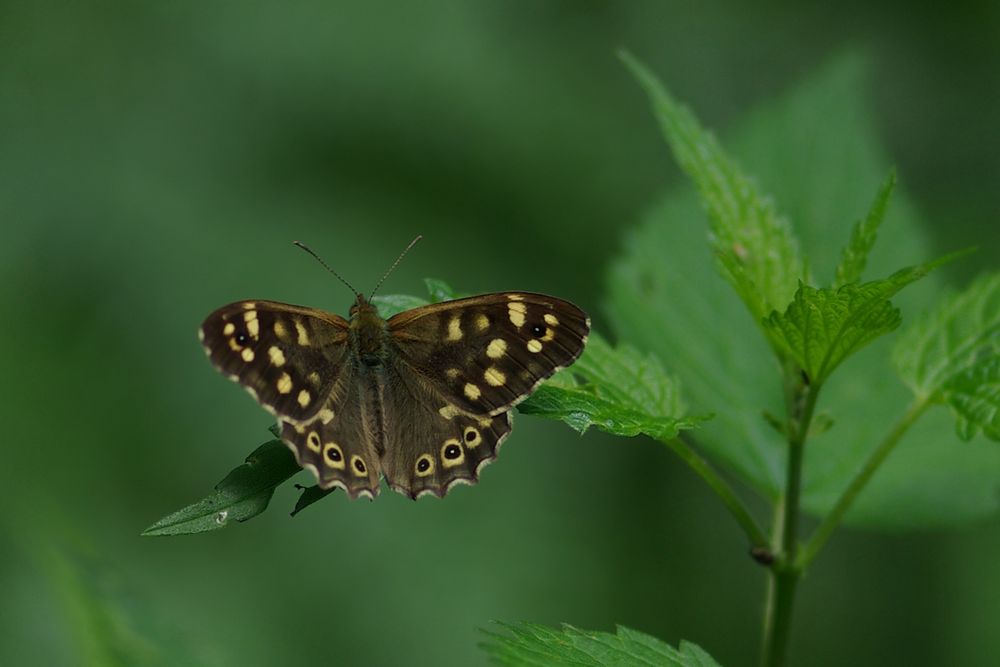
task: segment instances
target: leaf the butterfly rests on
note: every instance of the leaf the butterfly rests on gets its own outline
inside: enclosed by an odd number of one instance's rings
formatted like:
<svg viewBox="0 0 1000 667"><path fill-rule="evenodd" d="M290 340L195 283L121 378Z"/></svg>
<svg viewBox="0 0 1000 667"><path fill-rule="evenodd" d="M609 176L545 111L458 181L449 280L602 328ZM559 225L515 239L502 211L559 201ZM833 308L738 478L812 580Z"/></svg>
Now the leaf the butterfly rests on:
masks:
<svg viewBox="0 0 1000 667"><path fill-rule="evenodd" d="M221 372L240 384L280 422L282 440L290 447L300 465L313 471L321 488L342 487L352 498L378 495L380 475L394 489L412 498L427 494L442 496L457 483L475 483L483 466L492 461L511 428L511 409L531 394L545 378L573 363L582 352L589 332L589 317L572 303L546 295L524 292L488 294L412 308L385 320L360 293L347 319L324 311L269 301L241 301L222 307L207 317L199 333L211 361Z"/></svg>

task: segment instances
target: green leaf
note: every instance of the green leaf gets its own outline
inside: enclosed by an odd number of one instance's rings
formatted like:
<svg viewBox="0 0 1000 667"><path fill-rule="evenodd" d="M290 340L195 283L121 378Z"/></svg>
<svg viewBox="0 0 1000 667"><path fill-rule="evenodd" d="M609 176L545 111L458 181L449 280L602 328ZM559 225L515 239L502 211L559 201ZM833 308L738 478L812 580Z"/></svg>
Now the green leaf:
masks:
<svg viewBox="0 0 1000 667"><path fill-rule="evenodd" d="M606 319L616 337L656 354L683 383L684 397L693 414L713 410L717 415L697 431L698 450L734 473L766 497L774 497L785 482L785 438L761 414L765 410L783 421L782 369L743 303L714 271L714 253L706 241L709 223L690 184L682 183L663 195L623 239L621 255L611 263L607 280ZM866 86L864 61L849 53L837 57L787 94L763 103L725 136L725 144L747 169L769 184L781 206L798 225L796 231L810 253L810 265L818 275L834 276L850 220L872 205L872 184L882 181L890 167L863 96ZM953 421L948 414L930 411L915 424L845 517L850 524L905 529L952 525L987 518L1000 508L1000 447L980 437L965 445L957 457ZM837 420L833 429L810 440L803 480L803 505L809 513L822 515L832 507L861 464L912 400L911 392L896 379L888 362L893 339L880 337L845 362L824 388L819 407ZM902 188L895 191L865 271L887 276L903 262L915 262L934 253L926 227ZM893 297L905 318L941 298L941 273L936 271Z"/></svg>
<svg viewBox="0 0 1000 667"><path fill-rule="evenodd" d="M317 502L336 490L336 488L323 489L316 485L305 487L296 484L296 488L302 491L290 515L295 516L305 508Z"/></svg>
<svg viewBox="0 0 1000 667"><path fill-rule="evenodd" d="M621 57L648 94L664 135L679 165L695 183L711 220L712 246L728 279L757 321L790 301L799 281L807 278L805 266L800 256L798 243L787 220L778 214L770 197L764 195L720 145L713 135L702 127L690 111L675 101L660 81L644 66L626 52Z"/></svg>
<svg viewBox="0 0 1000 667"><path fill-rule="evenodd" d="M517 406L520 412L561 420L582 433L592 426L616 435L629 436L644 434L659 440L675 438L680 430L693 428L708 417L685 415L677 381L667 374L661 363L654 355L641 353L629 345L622 345L614 349L596 333L591 333L584 354L567 372L582 379L583 383L578 385L568 380L566 372L561 373L559 378L542 386L528 399Z"/></svg>
<svg viewBox="0 0 1000 667"><path fill-rule="evenodd" d="M1000 441L1000 355L994 355L973 365L952 378L944 387L944 398L957 417L957 432L962 439L967 441L971 439L981 430L985 436L995 441Z"/></svg>
<svg viewBox="0 0 1000 667"><path fill-rule="evenodd" d="M954 256L947 256L936 261L898 271L888 278L859 285L849 284L836 288L816 288L803 285L799 287L792 302L783 313L773 312L764 322L772 338L815 384L822 384L840 363L876 338L897 329L901 321L899 310L892 305L889 299L907 285L922 277Z"/></svg>
<svg viewBox="0 0 1000 667"><path fill-rule="evenodd" d="M213 493L201 500L162 518L142 532L142 536L162 536L200 533L224 528L231 520L244 521L258 515L266 509L276 487L300 470L291 452L281 440L272 440L263 444L248 456L245 463L232 470L224 479L217 484Z"/></svg>
<svg viewBox="0 0 1000 667"><path fill-rule="evenodd" d="M433 278L425 278L424 282L432 303L436 303L456 299L456 292L451 288L449 284L442 280Z"/></svg>
<svg viewBox="0 0 1000 667"><path fill-rule="evenodd" d="M893 361L903 381L920 400L930 399L958 376L970 372L973 366L997 353L1000 348L1000 271L982 276L965 290L944 300L938 308L923 317L901 335L894 351Z"/></svg>
<svg viewBox="0 0 1000 667"><path fill-rule="evenodd" d="M505 633L486 632L488 639L479 645L493 660L503 665L549 667L567 666L580 667L718 667L718 663L698 645L682 641L677 649L654 637L619 625L616 633L586 631L564 624L560 630L537 624L520 622L516 623L498 623L505 629Z"/></svg>
<svg viewBox="0 0 1000 667"><path fill-rule="evenodd" d="M835 273L834 288L859 281L868 261L868 257L876 241L879 227L884 219L888 204L896 183L896 170L891 170L888 177L883 183L866 217L855 224L848 244L843 250Z"/></svg>
<svg viewBox="0 0 1000 667"><path fill-rule="evenodd" d="M122 573L98 557L81 553L78 545L58 542L40 548L38 555L67 615L75 636L76 663L80 665L165 667L179 665L199 666L218 663L207 658L203 647L192 642L192 638L181 634L175 619L163 614L161 605L142 598L128 583Z"/></svg>
<svg viewBox="0 0 1000 667"><path fill-rule="evenodd" d="M457 298L453 289L444 281L433 278L425 278L424 282L431 300L409 295L382 295L373 297L371 301L377 308L381 317L387 319L400 312L427 305Z"/></svg>
<svg viewBox="0 0 1000 667"><path fill-rule="evenodd" d="M380 295L372 298L371 302L375 305L380 315L383 319L387 319L400 312L427 305L429 302L425 299L409 295Z"/></svg>

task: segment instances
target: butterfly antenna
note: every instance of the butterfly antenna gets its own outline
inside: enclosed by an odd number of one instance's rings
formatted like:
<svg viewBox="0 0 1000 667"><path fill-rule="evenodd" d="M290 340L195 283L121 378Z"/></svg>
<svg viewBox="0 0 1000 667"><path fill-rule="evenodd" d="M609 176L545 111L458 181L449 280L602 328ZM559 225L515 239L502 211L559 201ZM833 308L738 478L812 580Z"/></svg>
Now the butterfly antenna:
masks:
<svg viewBox="0 0 1000 667"><path fill-rule="evenodd" d="M378 282L369 297L369 301L373 297L379 288L413 246L422 239L422 235L417 235L400 254L392 265Z"/></svg>
<svg viewBox="0 0 1000 667"><path fill-rule="evenodd" d="M308 247L299 241L293 241L294 245L298 246L298 247L314 257L325 269L336 277L348 287L356 296L360 296L359 292L341 276L328 265L326 264L324 260Z"/></svg>

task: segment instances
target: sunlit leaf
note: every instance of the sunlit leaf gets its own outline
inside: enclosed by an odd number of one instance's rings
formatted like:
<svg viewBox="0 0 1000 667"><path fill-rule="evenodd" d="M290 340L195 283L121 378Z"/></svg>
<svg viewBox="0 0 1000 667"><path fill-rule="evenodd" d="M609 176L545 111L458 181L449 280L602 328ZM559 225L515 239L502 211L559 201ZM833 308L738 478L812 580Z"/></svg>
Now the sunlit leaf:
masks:
<svg viewBox="0 0 1000 667"><path fill-rule="evenodd" d="M798 243L787 220L779 215L773 202L739 166L721 146L712 133L704 129L689 110L675 101L666 88L647 68L628 54L623 54L623 59L649 95L664 135L679 165L695 183L711 219L712 245L722 264L724 273L757 321L790 301L799 281L807 278L805 266L800 256Z"/></svg>
<svg viewBox="0 0 1000 667"><path fill-rule="evenodd" d="M842 361L875 339L897 328L901 322L900 311L888 300L905 286L923 277L934 268L951 257L945 257L937 261L900 270L888 278L861 284L849 284L836 288L816 288L803 285L799 287L792 302L783 313L773 312L764 322L773 339L815 383L822 383Z"/></svg>
<svg viewBox="0 0 1000 667"><path fill-rule="evenodd" d="M855 224L849 241L842 251L840 261L835 271L834 288L859 281L867 264L868 258L877 238L879 228L884 219L888 203L896 184L896 173L893 169L882 185L867 215Z"/></svg>
<svg viewBox="0 0 1000 667"><path fill-rule="evenodd" d="M966 289L949 297L938 307L905 331L895 346L893 360L902 379L918 398L929 398L938 392L955 377L968 371L979 362L992 356L1000 349L1000 272L982 276Z"/></svg>
<svg viewBox="0 0 1000 667"><path fill-rule="evenodd" d="M564 377L542 386L527 400L519 405L518 411L562 420L582 433L592 426L616 435L631 436L642 434L661 440L673 439L680 430L693 428L707 417L687 415L682 404L677 381L668 374L654 355L641 353L627 344L614 349L596 333L592 333L583 356L568 370L582 381L579 385L568 382Z"/></svg>

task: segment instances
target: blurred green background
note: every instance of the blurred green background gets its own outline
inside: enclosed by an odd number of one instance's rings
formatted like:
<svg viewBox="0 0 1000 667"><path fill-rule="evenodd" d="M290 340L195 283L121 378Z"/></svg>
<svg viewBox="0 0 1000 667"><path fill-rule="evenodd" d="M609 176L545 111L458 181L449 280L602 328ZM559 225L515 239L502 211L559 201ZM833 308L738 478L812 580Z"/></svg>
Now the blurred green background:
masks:
<svg viewBox="0 0 1000 667"><path fill-rule="evenodd" d="M371 286L415 233L426 235L382 291L420 294L423 276L440 277L464 292L533 289L571 298L593 314L596 328L609 330L601 307L604 270L629 227L667 186L681 182L641 92L613 54L624 45L649 64L707 124L721 130L846 48L868 57L872 114L904 187L933 226L936 254L975 243L981 252L947 271L956 284L998 263L1000 143L1000 10L996 3L631 2L69 3L0 3L0 406L6 433L0 470L0 664L368 664L480 665L476 643L492 619L520 619L606 630L619 622L666 639L697 641L725 665L755 664L765 578L721 504L662 447L592 433L580 439L561 425L520 416L514 435L478 487L415 503L395 494L351 504L339 493L289 520L295 492L281 487L264 516L217 533L186 538L139 538L142 527L204 494L267 435L269 416L209 366L194 334L205 313L236 298L269 298L346 312L351 295L289 242L305 240L360 289ZM802 583L792 651L795 664L996 664L1000 615L1000 526L994 521L951 531L898 535L843 530Z"/></svg>

